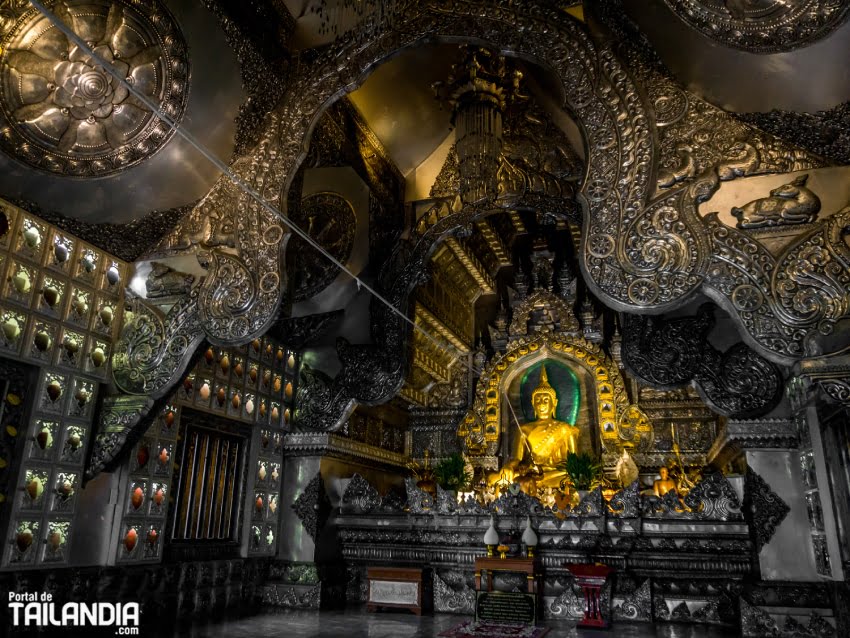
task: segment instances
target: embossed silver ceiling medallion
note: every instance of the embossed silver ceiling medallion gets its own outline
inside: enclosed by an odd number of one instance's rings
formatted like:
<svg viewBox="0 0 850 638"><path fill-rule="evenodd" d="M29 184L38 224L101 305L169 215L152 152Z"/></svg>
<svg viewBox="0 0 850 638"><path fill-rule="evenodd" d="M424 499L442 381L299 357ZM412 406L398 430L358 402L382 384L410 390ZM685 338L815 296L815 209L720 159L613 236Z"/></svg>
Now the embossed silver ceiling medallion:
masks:
<svg viewBox="0 0 850 638"><path fill-rule="evenodd" d="M346 263L350 257L353 248L356 225L356 215L352 204L339 194L328 192L320 192L305 197L302 201L300 209L289 218L298 226L321 245L340 262ZM316 295L332 283L339 273L337 268L299 238L295 237L292 241L291 248L295 256L295 267L294 300L303 301Z"/></svg>
<svg viewBox="0 0 850 638"><path fill-rule="evenodd" d="M17 159L42 170L69 176L92 177L108 175L137 164L157 152L174 134L143 102L135 97L91 56L72 43L51 21L28 3L4 2L0 16L2 51L0 55L0 108L3 120L0 126L0 148ZM163 4L156 0L66 0L49 4L54 14L85 40L95 55L127 78L128 82L174 120L180 121L188 99L189 71L187 47L176 21Z"/></svg>
<svg viewBox="0 0 850 638"><path fill-rule="evenodd" d="M850 16L850 3L845 0L665 0L666 4L685 22L705 35L725 45L755 53L773 53L791 50L811 44L829 34Z"/></svg>

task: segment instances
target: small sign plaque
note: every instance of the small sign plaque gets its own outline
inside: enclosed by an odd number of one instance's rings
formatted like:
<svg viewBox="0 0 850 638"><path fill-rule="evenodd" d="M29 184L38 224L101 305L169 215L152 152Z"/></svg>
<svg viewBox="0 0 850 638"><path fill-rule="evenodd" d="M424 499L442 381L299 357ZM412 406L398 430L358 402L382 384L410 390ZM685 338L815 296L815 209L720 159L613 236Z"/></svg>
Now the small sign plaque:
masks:
<svg viewBox="0 0 850 638"><path fill-rule="evenodd" d="M381 580L370 580L369 598L368 602L378 604L409 605L418 606L419 587L419 583L415 582L383 581Z"/></svg>
<svg viewBox="0 0 850 638"><path fill-rule="evenodd" d="M516 592L483 592L478 592L476 603L476 621L484 621L494 623L535 625L537 618L536 596L530 593Z"/></svg>

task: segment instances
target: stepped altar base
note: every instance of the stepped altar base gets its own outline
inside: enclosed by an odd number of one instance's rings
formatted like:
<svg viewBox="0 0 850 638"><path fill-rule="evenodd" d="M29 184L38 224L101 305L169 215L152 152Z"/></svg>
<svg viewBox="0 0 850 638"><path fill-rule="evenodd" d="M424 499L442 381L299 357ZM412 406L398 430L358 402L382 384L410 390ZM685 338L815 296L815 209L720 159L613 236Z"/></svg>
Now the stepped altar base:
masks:
<svg viewBox="0 0 850 638"><path fill-rule="evenodd" d="M509 555L526 556L520 538L528 517L540 540L534 553L541 575L540 599L543 618L582 619L585 610L584 594L565 564L604 564L617 571L600 593L600 609L605 620L680 620L734 626L739 622L736 604L746 576L753 571L753 545L735 484L741 479L709 473L681 500L672 492L662 498L640 495L637 483L605 500L600 489L593 490L574 508L547 507L514 486L486 507L469 498L459 502L453 494L438 489L435 497L421 491L408 479L405 493L381 495L358 475L353 478L332 521L348 571L347 600L359 601L366 567L380 565L430 567L433 571L433 603L435 611L474 614L475 597L475 560L487 554L483 538L492 518ZM525 576L493 573L495 589L525 591Z"/></svg>

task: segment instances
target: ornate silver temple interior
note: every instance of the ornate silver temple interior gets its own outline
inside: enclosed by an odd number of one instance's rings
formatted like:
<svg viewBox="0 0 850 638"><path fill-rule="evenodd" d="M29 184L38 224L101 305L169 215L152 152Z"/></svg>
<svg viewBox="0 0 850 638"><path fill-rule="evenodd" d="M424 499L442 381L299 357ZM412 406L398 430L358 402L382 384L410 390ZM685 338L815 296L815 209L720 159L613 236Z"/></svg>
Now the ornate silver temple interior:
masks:
<svg viewBox="0 0 850 638"><path fill-rule="evenodd" d="M601 590L602 615L613 624L686 624L732 635L819 638L850 635L850 254L850 2L799 0L0 0L0 584L17 594L48 592L57 603L138 603L141 631L177 632L197 622L299 609L318 614L370 604L369 569L422 569L424 613L475 615L477 560L493 553L536 559L540 621L568 629L583 618L585 599L569 564L604 564L615 570ZM526 588L526 576L503 573L494 584L508 592Z"/></svg>

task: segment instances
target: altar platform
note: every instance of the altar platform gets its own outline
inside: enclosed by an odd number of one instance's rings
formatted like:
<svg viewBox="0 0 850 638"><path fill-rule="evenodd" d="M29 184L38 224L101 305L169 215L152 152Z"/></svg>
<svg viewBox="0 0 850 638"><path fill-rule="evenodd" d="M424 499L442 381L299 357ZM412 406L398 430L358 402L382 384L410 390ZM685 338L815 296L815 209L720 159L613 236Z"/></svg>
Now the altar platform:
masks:
<svg viewBox="0 0 850 638"><path fill-rule="evenodd" d="M683 498L641 496L636 483L605 501L599 489L592 491L574 507L559 511L518 490L507 491L487 507L471 499L458 503L454 496L439 489L435 499L408 480L406 499L397 494L381 495L360 475L350 480L337 514L332 521L347 569L345 597L348 603L364 602L365 570L374 565L404 565L430 568L433 573L433 610L471 616L475 610L475 561L486 554L483 538L492 518L500 535L517 538L511 555L523 554L519 539L529 519L539 539L534 560L540 571L540 618L577 621L583 616L584 596L565 563L603 563L617 571L601 594L606 615L615 621L677 621L731 627L738 623L738 600L745 577L753 570L753 548L738 494L730 479L719 473L709 474ZM526 575L495 574L497 590L526 590Z"/></svg>

